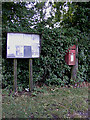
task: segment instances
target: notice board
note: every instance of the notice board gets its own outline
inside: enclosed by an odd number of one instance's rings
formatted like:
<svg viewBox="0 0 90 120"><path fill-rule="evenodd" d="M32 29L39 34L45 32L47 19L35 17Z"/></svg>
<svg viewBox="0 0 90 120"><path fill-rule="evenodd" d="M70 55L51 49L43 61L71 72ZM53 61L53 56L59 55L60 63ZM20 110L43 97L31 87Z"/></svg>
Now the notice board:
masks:
<svg viewBox="0 0 90 120"><path fill-rule="evenodd" d="M26 33L7 33L7 58L39 58L40 56L40 48L41 44L40 46L41 40L41 36L40 34Z"/></svg>

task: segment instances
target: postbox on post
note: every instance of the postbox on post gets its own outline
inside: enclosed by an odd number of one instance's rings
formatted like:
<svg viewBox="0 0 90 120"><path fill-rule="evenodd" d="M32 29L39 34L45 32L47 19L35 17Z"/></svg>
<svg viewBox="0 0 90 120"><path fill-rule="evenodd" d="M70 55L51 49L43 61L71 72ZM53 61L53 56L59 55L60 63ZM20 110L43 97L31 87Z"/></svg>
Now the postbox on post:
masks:
<svg viewBox="0 0 90 120"><path fill-rule="evenodd" d="M65 56L65 60L68 65L75 65L76 55L76 45L74 45L68 49Z"/></svg>

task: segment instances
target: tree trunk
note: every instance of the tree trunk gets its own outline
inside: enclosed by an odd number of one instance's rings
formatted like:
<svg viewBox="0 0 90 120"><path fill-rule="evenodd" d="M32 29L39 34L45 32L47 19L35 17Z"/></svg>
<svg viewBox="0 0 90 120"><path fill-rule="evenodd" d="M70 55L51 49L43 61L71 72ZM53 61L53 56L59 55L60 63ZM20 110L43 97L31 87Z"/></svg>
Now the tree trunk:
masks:
<svg viewBox="0 0 90 120"><path fill-rule="evenodd" d="M71 75L71 79L76 81L77 77L78 65L78 39L76 42L76 56L75 65L72 66Z"/></svg>

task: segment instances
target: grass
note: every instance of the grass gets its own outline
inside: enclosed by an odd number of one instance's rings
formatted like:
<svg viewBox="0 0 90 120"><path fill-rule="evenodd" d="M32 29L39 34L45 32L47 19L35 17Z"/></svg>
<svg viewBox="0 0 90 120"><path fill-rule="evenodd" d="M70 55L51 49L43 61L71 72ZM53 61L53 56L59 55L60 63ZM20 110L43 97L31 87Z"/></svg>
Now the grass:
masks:
<svg viewBox="0 0 90 120"><path fill-rule="evenodd" d="M43 87L39 87L35 88L35 90L30 94L24 93L21 95L14 96L12 95L8 96L9 92L8 88L6 91L6 89L2 91L3 96L2 101L3 99L2 108L2 112L3 118L87 118L88 104L88 88L84 87L85 88L62 88L53 86L49 87L45 86Z"/></svg>

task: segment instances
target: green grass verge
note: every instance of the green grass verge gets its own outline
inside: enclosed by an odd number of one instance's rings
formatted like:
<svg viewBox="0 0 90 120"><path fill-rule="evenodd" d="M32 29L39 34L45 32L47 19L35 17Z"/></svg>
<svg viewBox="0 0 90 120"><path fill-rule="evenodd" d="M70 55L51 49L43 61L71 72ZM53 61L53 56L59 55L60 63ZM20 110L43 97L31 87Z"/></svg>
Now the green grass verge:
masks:
<svg viewBox="0 0 90 120"><path fill-rule="evenodd" d="M38 88L40 87L34 89L36 90L29 95L26 95L26 93L21 94L23 95L18 95L13 97L12 95L8 96L9 92L9 90L3 90L2 95L3 93L3 97L2 110L3 118L85 118L88 116L84 114L84 113L88 114L86 112L88 109L88 88L63 88L51 86L52 87L43 86L45 87Z"/></svg>

